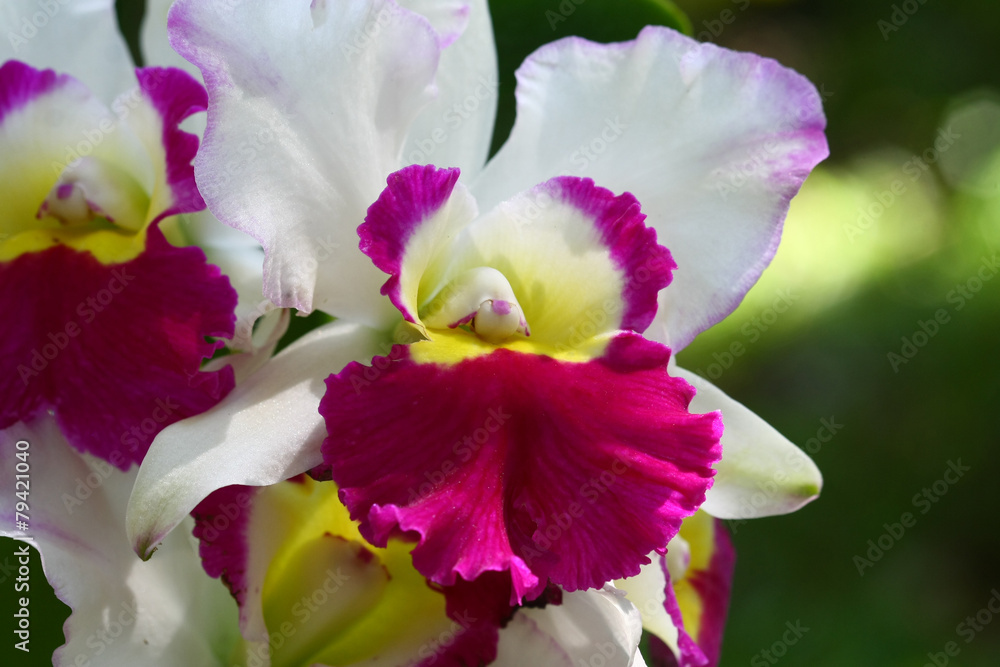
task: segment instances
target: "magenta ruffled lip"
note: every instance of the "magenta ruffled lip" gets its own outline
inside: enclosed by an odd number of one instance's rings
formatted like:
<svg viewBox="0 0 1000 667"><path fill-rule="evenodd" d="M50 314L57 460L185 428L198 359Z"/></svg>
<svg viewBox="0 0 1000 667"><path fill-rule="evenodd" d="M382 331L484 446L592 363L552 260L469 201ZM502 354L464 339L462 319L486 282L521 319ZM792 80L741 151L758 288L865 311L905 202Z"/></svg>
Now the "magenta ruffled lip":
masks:
<svg viewBox="0 0 1000 667"><path fill-rule="evenodd" d="M200 248L178 248L169 244L155 226L147 231L147 249L132 261L115 265L102 265L92 255L57 246L0 263L0 302L10 318L18 323L0 342L3 376L0 386L0 429L51 408L70 443L79 450L95 455L123 470L141 461L156 434L168 425L209 409L232 389L234 381L231 367L214 372L200 372L201 361L211 356L221 343L206 342L206 337L230 337L234 331L236 295L218 268L208 264Z"/></svg>
<svg viewBox="0 0 1000 667"><path fill-rule="evenodd" d="M662 549L703 500L714 473L712 466L720 457L721 420L717 414L693 415L686 410L694 391L685 381L666 375L669 349L632 334L622 334L611 343L604 357L587 363L572 363L503 349L450 366L413 363L406 348L395 349L392 357L373 360L379 377L361 387L351 380L371 369L355 362L327 380L328 390L319 407L330 433L323 447L325 465L340 487L341 496L366 538L380 546L393 535L412 535L420 542L413 552L414 566L431 580L445 586L492 571L509 572L512 580L511 604L537 596L550 580L568 591L599 587L606 581L634 575L653 549Z"/></svg>

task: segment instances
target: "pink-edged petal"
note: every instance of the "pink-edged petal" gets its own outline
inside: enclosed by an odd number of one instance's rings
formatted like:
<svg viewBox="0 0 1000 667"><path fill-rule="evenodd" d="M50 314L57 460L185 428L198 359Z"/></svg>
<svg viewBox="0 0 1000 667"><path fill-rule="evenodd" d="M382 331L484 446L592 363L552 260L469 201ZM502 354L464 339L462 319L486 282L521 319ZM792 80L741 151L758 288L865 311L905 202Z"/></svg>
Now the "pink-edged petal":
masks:
<svg viewBox="0 0 1000 667"><path fill-rule="evenodd" d="M601 45L570 37L537 50L518 70L518 118L508 141L471 187L484 209L555 174L585 175L611 190L633 192L679 266L673 282L660 296L661 309L649 334L678 351L696 335L732 311L774 254L789 201L813 166L827 155L820 95L806 79L770 60L702 44L666 28L646 27L633 42Z"/></svg>
<svg viewBox="0 0 1000 667"><path fill-rule="evenodd" d="M691 531L686 536L693 552L691 564L682 581L675 581L673 586L684 621L685 627L707 658L709 667L715 667L719 660L724 629L730 600L735 560L735 552L728 532L721 520L706 521L702 518L702 525L694 529L701 515L692 519Z"/></svg>
<svg viewBox="0 0 1000 667"><path fill-rule="evenodd" d="M91 255L59 246L0 263L0 303L12 323L0 342L3 376L0 386L0 428L52 409L71 444L124 470L141 461L154 436L165 426L209 409L233 387L232 371L200 372L200 362L211 355L218 345L206 341L205 336L232 336L235 295L226 281L197 248L177 248L170 245L155 226L148 230L145 251L130 263L103 265Z"/></svg>
<svg viewBox="0 0 1000 667"><path fill-rule="evenodd" d="M205 93L201 86L180 70L149 68L136 70L139 84L116 100L110 109L74 78L11 61L0 67L0 149L5 158L0 164L0 194L7 205L0 212L0 231L7 235L3 256L8 257L61 243L92 252L105 263L129 260L142 249L142 238L133 234L165 217L205 208L196 187L191 163L197 149L197 138L178 129L181 122L205 107Z"/></svg>
<svg viewBox="0 0 1000 667"><path fill-rule="evenodd" d="M563 595L561 605L549 605L542 609L520 608L511 621L500 633L499 656L494 664L498 667L520 667L524 665L544 665L548 667L578 667L582 665L601 665L620 667L640 667L645 665L638 649L642 628L639 612L625 597L623 593L608 585L602 589L567 593Z"/></svg>
<svg viewBox="0 0 1000 667"><path fill-rule="evenodd" d="M725 427L722 439L723 458L716 465L717 474L712 488L707 495L703 509L717 518L742 520L793 512L817 498L822 488L822 474L809 456L756 414L695 373L673 366L671 372L687 380L698 390L691 408L698 411L719 410Z"/></svg>
<svg viewBox="0 0 1000 667"><path fill-rule="evenodd" d="M440 51L438 37L427 20L388 1L310 3L306 0L235 4L181 0L172 7L169 23L172 43L178 52L201 69L209 92L210 110L205 140L195 164L199 185L212 211L225 223L249 233L265 247L265 294L278 306L292 306L307 312L317 307L335 315L377 326L387 325L395 317L390 304L377 295L382 276L356 248L356 229L380 191L386 175L397 168L412 119L433 98L433 79Z"/></svg>
<svg viewBox="0 0 1000 667"><path fill-rule="evenodd" d="M195 182L192 162L198 150L198 137L179 128L180 123L195 113L205 111L207 107L207 95L204 88L186 72L172 68L143 68L135 71L140 85L137 92L116 101L115 108L129 109L124 118L145 146L155 169L155 180L151 189L150 218L155 221L174 215L202 210L206 207Z"/></svg>
<svg viewBox="0 0 1000 667"><path fill-rule="evenodd" d="M149 189L143 192L143 186L152 185L152 171L149 157L140 141L121 124L117 116L76 78L49 70L39 70L18 61L8 61L0 67L0 173L0 231L10 237L37 224L37 217L64 176L81 177L76 174L66 174L70 165L81 163L92 172L113 172L120 187L122 179L139 191L137 197L124 197L139 209L133 220L118 220L120 225L133 230L140 228L145 221ZM124 193L112 189L91 203L103 208L116 208ZM116 203L108 207L108 196ZM82 175L85 180L94 173Z"/></svg>
<svg viewBox="0 0 1000 667"><path fill-rule="evenodd" d="M407 0L401 5L427 17L446 45L441 57L435 80L438 93L434 100L415 120L403 153L403 164L433 164L449 167L459 167L468 179L479 173L486 161L491 143L498 96L497 54L494 41L490 15L486 0L471 0L465 3L454 0Z"/></svg>
<svg viewBox="0 0 1000 667"><path fill-rule="evenodd" d="M722 522L702 511L685 520L679 533L668 546L666 555L651 554L652 563L643 567L639 575L617 583L642 613L643 626L654 638L651 648L657 664L678 665L682 667L715 667L718 663L724 627L729 604L735 559L735 554L729 535Z"/></svg>
<svg viewBox="0 0 1000 667"><path fill-rule="evenodd" d="M651 549L664 547L686 516L694 512L711 482L711 465L719 456L720 424L717 415L691 415L687 410L692 388L665 374L669 350L630 333L613 340L603 358L582 364L501 349L451 366L413 363L408 348L394 348L392 356L376 358L371 369L356 363L331 378L320 408L330 434L323 446L324 462L341 488L342 498L373 544L382 544L398 530L420 536L413 553L415 566L432 580L448 586L458 575L469 581L485 571L511 571L514 601L537 595L549 579L568 590L598 586L608 580L636 573Z"/></svg>
<svg viewBox="0 0 1000 667"><path fill-rule="evenodd" d="M584 339L620 329L642 332L652 320L657 310L657 293L671 282L671 273L675 266L669 251L657 243L657 233L645 225L645 217L636 198L627 192L617 195L588 178L556 177L499 204L469 227L456 246L457 267L483 265L497 269L508 278L519 300L535 340L549 342L562 349L574 339Z"/></svg>
<svg viewBox="0 0 1000 667"><path fill-rule="evenodd" d="M157 544L200 502L216 489L235 484L258 486L273 484L312 468L322 461L319 449L326 432L317 408L324 389L323 378L354 360L369 358L379 350L377 334L359 325L337 322L317 329L297 341L260 368L213 409L163 430L153 443L141 467L126 518L130 542L141 557L148 558Z"/></svg>
<svg viewBox="0 0 1000 667"><path fill-rule="evenodd" d="M679 535L674 537L668 545L666 556L655 552L650 554L650 563L643 565L637 575L615 582L616 586L626 594L628 599L641 613L643 628L654 635L667 646L672 654L678 654L679 631L666 608L667 582L667 571L664 567L665 559L669 565L671 558L687 547L687 543ZM682 569L678 576L684 574Z"/></svg>
<svg viewBox="0 0 1000 667"><path fill-rule="evenodd" d="M233 486L215 491L195 509L200 550L207 573L224 580L240 607L241 631L248 644L247 653L266 663L268 656L276 664L362 664L368 667L395 667L399 665L458 667L489 662L495 655L498 626L510 616L509 578L495 577L445 588L429 587L425 579L413 569L409 555L411 545L395 542L386 549L371 548L363 540L337 497L337 487L300 476L268 487ZM284 631L291 624L295 634Z"/></svg>
<svg viewBox="0 0 1000 667"><path fill-rule="evenodd" d="M657 293L670 282L673 262L668 251L657 243L655 231L645 226L639 203L628 192L617 196L588 179L557 177L508 200L468 226L468 222L476 215L475 203L457 180L458 170L413 165L391 175L386 188L359 229L362 250L390 277L382 289L410 322L440 327L464 323L489 295L477 281L462 282L469 271L481 271L484 266L505 276L503 286L522 309L534 340L562 349L621 328L640 332L652 321L657 307Z"/></svg>
<svg viewBox="0 0 1000 667"><path fill-rule="evenodd" d="M124 473L99 460L80 455L66 443L53 419L44 417L28 425L20 423L0 433L0 471L6 479L15 480L16 464L26 463L30 468L29 539L41 554L45 575L59 598L73 610L63 629L67 642L54 653L51 664L66 667L88 664L162 666L223 664L238 636L236 609L223 586L206 575L192 544L189 522L163 543L154 562L145 563L136 558L124 536L123 524L125 505L136 471ZM1 534L28 541L23 533L14 533L16 496L12 492L0 498ZM26 454L24 462L14 455L18 453ZM31 642L32 655L36 655L35 643Z"/></svg>
<svg viewBox="0 0 1000 667"><path fill-rule="evenodd" d="M28 62L39 68L52 68L69 73L85 83L106 105L118 95L134 85L133 65L125 40L119 32L114 0L58 0L54 3L34 0L5 0L0 11L0 62L12 59Z"/></svg>
<svg viewBox="0 0 1000 667"><path fill-rule="evenodd" d="M358 228L361 251L369 257L377 268L390 276L381 289L409 322L419 322L421 284L427 292L438 286L444 278L450 259L447 255L450 242L477 214L475 203L462 185L458 184L459 170L414 165L389 175L386 188L368 211L365 223Z"/></svg>

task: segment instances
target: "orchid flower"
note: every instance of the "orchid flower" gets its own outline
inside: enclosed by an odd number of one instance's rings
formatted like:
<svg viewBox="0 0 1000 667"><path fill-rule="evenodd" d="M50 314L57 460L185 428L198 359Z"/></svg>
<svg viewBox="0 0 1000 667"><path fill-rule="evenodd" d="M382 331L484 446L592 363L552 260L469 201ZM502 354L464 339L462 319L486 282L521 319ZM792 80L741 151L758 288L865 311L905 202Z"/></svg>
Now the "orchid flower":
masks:
<svg viewBox="0 0 1000 667"><path fill-rule="evenodd" d="M4 208L0 216L0 293L8 324L2 343L4 379L0 385L0 429L52 410L71 445L125 470L140 461L155 434L164 426L207 409L233 388L232 371L202 372L199 364L217 348L205 336L232 336L235 296L226 278L195 248L174 247L166 238L170 217L204 208L191 166L198 140L177 126L192 114L205 109L206 91L183 71L153 67L129 72L126 49L115 28L112 2L65 6L29 43L10 42L16 55L40 64L64 64L82 77L42 70L13 58L0 65L0 187ZM5 6L3 33L19 34L23 26L15 21L38 10L36 3L19 1ZM89 42L64 33L69 26L99 43L93 54Z"/></svg>
<svg viewBox="0 0 1000 667"><path fill-rule="evenodd" d="M173 46L202 71L210 97L208 128L195 171L209 206L221 220L256 237L265 248L265 294L278 306L324 310L339 317L266 363L214 409L164 430L141 467L126 519L133 546L144 558L203 498L228 485L270 486L306 472L334 478L364 537L381 549L407 530L419 540L412 553L416 569L443 588L501 573L509 578L510 603L541 595L551 580L567 591L600 587L606 580L637 575L699 506L720 518L741 518L792 511L816 496L822 479L809 458L738 403L673 364L672 357L696 335L731 312L773 256L790 197L826 151L819 95L805 79L769 60L702 45L666 29L646 28L635 41L611 46L565 39L538 50L518 71L518 121L502 151L484 166L495 94L492 42L484 4L414 3L423 16L390 2L180 2L170 13ZM573 504L592 492L598 500L584 511ZM775 489L757 502L758 483ZM445 168L403 166L428 161Z"/></svg>
<svg viewBox="0 0 1000 667"><path fill-rule="evenodd" d="M195 509L195 534L201 541L201 552L207 572L224 580L239 604L243 645L231 659L239 664L284 666L307 665L418 665L422 667L541 662L548 665L564 664L565 650L587 657L601 646L612 664L625 667L644 664L638 651L641 623L638 610L613 588L564 594L553 587L544 609L516 610L508 603L509 585L495 572L472 584L433 586L411 565L412 542L393 538L381 549L366 542L338 497L337 486L303 476L265 487L232 486L215 492ZM577 628L576 647L566 641L567 628Z"/></svg>
<svg viewBox="0 0 1000 667"><path fill-rule="evenodd" d="M124 508L141 459L157 430L214 404L232 388L235 374L230 368L200 369L201 361L218 347L204 337L232 335L236 297L227 281L199 249L174 245L185 238L176 216L204 209L190 164L199 142L178 127L207 103L204 88L181 70L153 67L134 70L110 0L44 4L14 0L0 7L0 27L6 38L0 49L0 198L0 294L8 316L3 345L5 377L0 395L0 468L8 479L18 478L23 501L10 494L0 500L1 534L37 547L47 579L72 612L65 625L66 642L53 657L53 664L169 665L206 663L226 656L239 637L236 610L224 587L204 573L190 534L191 522L162 544L158 563L140 563L129 548L124 532Z"/></svg>

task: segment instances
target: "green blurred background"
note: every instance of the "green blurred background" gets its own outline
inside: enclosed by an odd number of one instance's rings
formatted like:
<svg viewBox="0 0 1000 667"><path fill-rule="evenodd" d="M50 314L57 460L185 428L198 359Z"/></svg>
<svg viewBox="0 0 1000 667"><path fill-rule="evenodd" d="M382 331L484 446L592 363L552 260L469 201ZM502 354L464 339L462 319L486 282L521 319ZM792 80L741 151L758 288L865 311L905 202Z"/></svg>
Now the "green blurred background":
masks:
<svg viewBox="0 0 1000 667"><path fill-rule="evenodd" d="M1000 4L986 0L909 0L895 3L854 0L676 0L688 19L672 14L670 3L651 0L500 0L492 4L501 63L501 108L495 145L500 145L513 120L513 70L533 48L572 33L601 41L630 39L646 23L668 23L687 29L700 40L773 57L809 77L825 93L831 156L811 177L793 204L778 257L738 310L680 354L680 363L705 375L811 453L826 477L822 498L793 515L732 524L739 559L721 666L784 664L816 667L957 665L1000 666L1000 617L985 609L999 587L1000 523L992 512L1000 499L997 404L1000 400L1000 365L995 348L1000 317L1000 280L987 280L1000 236ZM48 664L47 656L62 640L60 625L68 610L53 600L47 632L33 625L32 661L13 664ZM142 9L142 1L121 0L122 25L134 35ZM0 542L0 586L9 587L12 542ZM908 511L916 521L897 539L886 531ZM794 645L782 644L787 622L809 629ZM784 314L770 310L775 297L790 290L795 300ZM943 481L950 461L970 468L953 485ZM881 539L884 552L859 574L859 561ZM826 443L816 438L824 420L841 426ZM725 356L736 341L746 350L740 357ZM957 656L941 653L954 641ZM920 499L926 488L935 501Z"/></svg>

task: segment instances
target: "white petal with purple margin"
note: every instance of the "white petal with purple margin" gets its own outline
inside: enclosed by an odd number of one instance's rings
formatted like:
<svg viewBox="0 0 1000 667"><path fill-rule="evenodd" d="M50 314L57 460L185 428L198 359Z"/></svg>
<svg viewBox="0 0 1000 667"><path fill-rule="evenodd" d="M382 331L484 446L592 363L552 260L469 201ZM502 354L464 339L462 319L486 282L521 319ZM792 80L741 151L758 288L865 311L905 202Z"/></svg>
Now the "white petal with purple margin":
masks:
<svg viewBox="0 0 1000 667"><path fill-rule="evenodd" d="M589 176L602 187L634 194L678 266L672 284L660 294L660 312L646 335L679 351L699 333L732 311L774 255L789 202L813 166L827 155L822 108L818 92L805 78L771 60L700 43L663 27L646 27L635 41L603 46L572 37L545 46L532 54L518 70L517 119L509 139L471 187L482 210L487 210L513 192L524 190L556 174Z"/></svg>

